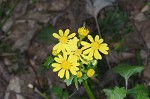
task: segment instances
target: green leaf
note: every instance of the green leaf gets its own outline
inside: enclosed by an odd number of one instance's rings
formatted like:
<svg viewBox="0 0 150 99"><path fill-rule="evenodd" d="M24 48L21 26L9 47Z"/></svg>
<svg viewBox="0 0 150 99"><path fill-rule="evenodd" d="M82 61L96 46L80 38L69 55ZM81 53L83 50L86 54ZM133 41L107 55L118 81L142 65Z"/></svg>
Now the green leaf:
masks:
<svg viewBox="0 0 150 99"><path fill-rule="evenodd" d="M144 68L143 66L118 66L114 68L113 69L114 72L119 74L127 80L128 78L136 73L140 73Z"/></svg>
<svg viewBox="0 0 150 99"><path fill-rule="evenodd" d="M83 77L84 80L87 80L88 78L86 74L84 74Z"/></svg>
<svg viewBox="0 0 150 99"><path fill-rule="evenodd" d="M63 91L61 87L59 86L53 86L51 90L51 94L53 94L57 96L57 97L61 97L63 93Z"/></svg>
<svg viewBox="0 0 150 99"><path fill-rule="evenodd" d="M150 99L147 95L148 94L141 94L143 95L140 94L139 93L135 99Z"/></svg>
<svg viewBox="0 0 150 99"><path fill-rule="evenodd" d="M54 58L52 56L48 56L50 57L47 57L43 65L44 67L48 68L52 67L50 66L51 64L54 60Z"/></svg>
<svg viewBox="0 0 150 99"><path fill-rule="evenodd" d="M78 90L78 86L79 88L78 84L78 80L76 79L74 79L76 89Z"/></svg>
<svg viewBox="0 0 150 99"><path fill-rule="evenodd" d="M62 99L67 99L68 95L69 96L68 92L64 91Z"/></svg>
<svg viewBox="0 0 150 99"><path fill-rule="evenodd" d="M52 34L57 31L56 28L55 28L50 24L47 26L43 27L41 31L38 33L37 37L40 41L45 42L50 42L51 40L52 43L56 42L54 36L53 38Z"/></svg>
<svg viewBox="0 0 150 99"><path fill-rule="evenodd" d="M83 82L83 78L79 78L78 81L80 84Z"/></svg>
<svg viewBox="0 0 150 99"><path fill-rule="evenodd" d="M124 87L120 88L116 86L113 90L107 89L102 90L104 91L107 97L107 99L124 99L126 96L127 92Z"/></svg>
<svg viewBox="0 0 150 99"><path fill-rule="evenodd" d="M134 88L132 88L132 89L128 90L128 94L135 98L135 99L149 99L149 98L146 98L148 96L148 93L149 93L148 89L144 85L137 84ZM144 98L145 97L145 98Z"/></svg>
<svg viewBox="0 0 150 99"><path fill-rule="evenodd" d="M65 79L64 81L67 85L67 86L71 85L72 82L74 77L72 75L69 79Z"/></svg>

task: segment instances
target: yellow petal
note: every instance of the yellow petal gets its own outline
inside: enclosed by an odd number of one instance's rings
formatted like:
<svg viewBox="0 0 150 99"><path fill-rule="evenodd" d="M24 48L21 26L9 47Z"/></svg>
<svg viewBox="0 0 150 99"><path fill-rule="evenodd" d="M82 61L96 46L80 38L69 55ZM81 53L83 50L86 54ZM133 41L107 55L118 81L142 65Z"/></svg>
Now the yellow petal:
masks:
<svg viewBox="0 0 150 99"><path fill-rule="evenodd" d="M102 59L102 57L98 51L99 50L95 50L94 55L95 59Z"/></svg>
<svg viewBox="0 0 150 99"><path fill-rule="evenodd" d="M99 39L98 42L101 43L105 40L102 39Z"/></svg>
<svg viewBox="0 0 150 99"><path fill-rule="evenodd" d="M99 48L99 51L103 53L104 54L108 54L108 51L106 50L109 50L109 46L108 48L106 42L105 44L101 44Z"/></svg>
<svg viewBox="0 0 150 99"><path fill-rule="evenodd" d="M66 70L66 78L69 79L70 75L68 70Z"/></svg>
<svg viewBox="0 0 150 99"><path fill-rule="evenodd" d="M64 76L65 71L66 70L62 69L58 72L58 76L61 78L65 77Z"/></svg>
<svg viewBox="0 0 150 99"><path fill-rule="evenodd" d="M64 58L59 54L58 56L61 61L64 61Z"/></svg>
<svg viewBox="0 0 150 99"><path fill-rule="evenodd" d="M63 56L64 60L67 60L67 52L63 52Z"/></svg>
<svg viewBox="0 0 150 99"><path fill-rule="evenodd" d="M81 45L86 46L84 45L89 45L90 43L83 41L81 41Z"/></svg>
<svg viewBox="0 0 150 99"><path fill-rule="evenodd" d="M87 64L89 63L85 61L80 57L81 62L85 63L83 64Z"/></svg>
<svg viewBox="0 0 150 99"><path fill-rule="evenodd" d="M54 68L53 71L56 72L60 70L61 68L62 67L58 66Z"/></svg>
<svg viewBox="0 0 150 99"><path fill-rule="evenodd" d="M74 60L73 55L69 55L68 60L68 61L72 63Z"/></svg>
<svg viewBox="0 0 150 99"><path fill-rule="evenodd" d="M60 67L60 64L56 63L54 63L50 66L55 67Z"/></svg>
<svg viewBox="0 0 150 99"><path fill-rule="evenodd" d="M94 53L94 49L93 51L92 49L88 55L88 57L92 57Z"/></svg>
<svg viewBox="0 0 150 99"><path fill-rule="evenodd" d="M85 45L85 46L80 49L83 50L84 50L92 46L90 45L92 44L87 44L89 45Z"/></svg>
<svg viewBox="0 0 150 99"><path fill-rule="evenodd" d="M83 54L87 54L91 52L92 48L88 48L90 49L86 49L84 52L83 50Z"/></svg>
<svg viewBox="0 0 150 99"><path fill-rule="evenodd" d="M79 69L79 68L75 66L74 67L74 68L77 72Z"/></svg>
<svg viewBox="0 0 150 99"><path fill-rule="evenodd" d="M68 35L70 31L69 29L66 29L64 35L64 36L68 36Z"/></svg>
<svg viewBox="0 0 150 99"><path fill-rule="evenodd" d="M63 34L63 32L60 28L59 33L59 35L61 36L65 36Z"/></svg>
<svg viewBox="0 0 150 99"><path fill-rule="evenodd" d="M98 41L99 39L99 35L96 35L95 37L95 41Z"/></svg>
<svg viewBox="0 0 150 99"><path fill-rule="evenodd" d="M104 50L106 49L99 48L99 51L103 53L104 54L108 54L108 51Z"/></svg>
<svg viewBox="0 0 150 99"><path fill-rule="evenodd" d="M70 70L73 75L76 75L77 74L76 69L74 66L71 66Z"/></svg>
<svg viewBox="0 0 150 99"><path fill-rule="evenodd" d="M71 65L75 66L79 66L80 64L76 62L75 62Z"/></svg>
<svg viewBox="0 0 150 99"><path fill-rule="evenodd" d="M108 46L108 44L106 43L102 43L101 46Z"/></svg>
<svg viewBox="0 0 150 99"><path fill-rule="evenodd" d="M59 63L62 63L62 60L57 57L55 57L54 60Z"/></svg>
<svg viewBox="0 0 150 99"><path fill-rule="evenodd" d="M92 42L94 41L92 36L90 35L88 35L88 39Z"/></svg>
<svg viewBox="0 0 150 99"><path fill-rule="evenodd" d="M74 37L76 34L74 33L70 34L68 37L69 39Z"/></svg>
<svg viewBox="0 0 150 99"><path fill-rule="evenodd" d="M57 50L60 49L61 45L61 43L56 44L53 48L53 50ZM59 53L59 52L58 51L58 53Z"/></svg>
<svg viewBox="0 0 150 99"><path fill-rule="evenodd" d="M66 44L61 44L60 48L62 51L63 52L67 51L66 50Z"/></svg>
<svg viewBox="0 0 150 99"><path fill-rule="evenodd" d="M56 33L53 33L53 36L58 39L61 37Z"/></svg>
<svg viewBox="0 0 150 99"><path fill-rule="evenodd" d="M70 40L67 46L70 47L71 51L75 51L75 46L73 42L73 40Z"/></svg>
<svg viewBox="0 0 150 99"><path fill-rule="evenodd" d="M87 56L83 54L80 55L85 59L90 60L94 59L91 57Z"/></svg>

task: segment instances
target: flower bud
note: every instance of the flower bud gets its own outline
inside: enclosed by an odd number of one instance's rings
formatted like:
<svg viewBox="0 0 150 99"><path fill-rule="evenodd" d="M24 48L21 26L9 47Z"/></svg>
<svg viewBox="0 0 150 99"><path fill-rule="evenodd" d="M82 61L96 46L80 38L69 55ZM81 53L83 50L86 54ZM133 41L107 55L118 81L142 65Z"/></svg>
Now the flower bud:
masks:
<svg viewBox="0 0 150 99"><path fill-rule="evenodd" d="M77 77L79 78L83 76L81 75L83 75L81 71L79 71L77 73Z"/></svg>
<svg viewBox="0 0 150 99"><path fill-rule="evenodd" d="M95 66L97 65L98 61L97 60L93 60L92 65Z"/></svg>
<svg viewBox="0 0 150 99"><path fill-rule="evenodd" d="M83 27L82 27L78 29L79 36L81 40L86 36L89 34L89 30L87 28Z"/></svg>
<svg viewBox="0 0 150 99"><path fill-rule="evenodd" d="M91 77L95 74L95 70L93 69L89 69L87 72L87 76L90 77Z"/></svg>

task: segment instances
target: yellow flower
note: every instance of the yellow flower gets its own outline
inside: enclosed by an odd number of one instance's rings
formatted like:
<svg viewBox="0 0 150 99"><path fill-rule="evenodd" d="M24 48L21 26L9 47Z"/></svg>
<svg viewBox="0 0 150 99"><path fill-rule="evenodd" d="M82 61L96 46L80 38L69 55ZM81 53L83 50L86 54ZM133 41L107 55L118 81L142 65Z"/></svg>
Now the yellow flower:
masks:
<svg viewBox="0 0 150 99"><path fill-rule="evenodd" d="M89 56L84 55L82 49L79 49L78 47L78 43L79 39L76 37L72 38L74 39L69 40L68 45L66 47L67 53L70 54L74 55L74 58L78 59L76 60L80 60L84 63L86 64L88 63L84 60L92 60L92 57L87 57Z"/></svg>
<svg viewBox="0 0 150 99"><path fill-rule="evenodd" d="M71 78L70 77L70 73L73 73L71 74L76 75L78 70L80 69L76 66L78 66L81 65L77 62L78 61L74 59L72 55L68 56L67 53L63 53L63 56L59 54L57 58L56 56L54 59L56 62L57 63L53 63L52 66L53 67L54 67L53 71L55 72L59 71L58 74L59 77L62 78L64 77L64 74L67 79Z"/></svg>
<svg viewBox="0 0 150 99"><path fill-rule="evenodd" d="M62 51L64 52L65 51L68 40L72 38L77 34L73 33L69 35L70 30L68 29L67 28L63 34L63 31L61 30L59 30L59 36L57 33L53 33L53 36L59 40L59 43L54 46L53 49L53 50L57 50L58 54L61 50Z"/></svg>
<svg viewBox="0 0 150 99"><path fill-rule="evenodd" d="M93 69L89 69L87 72L87 76L90 77L91 77L95 74L95 70Z"/></svg>
<svg viewBox="0 0 150 99"><path fill-rule="evenodd" d="M77 77L79 78L83 76L81 75L83 75L81 71L79 71L77 73Z"/></svg>
<svg viewBox="0 0 150 99"><path fill-rule="evenodd" d="M104 54L108 54L109 47L108 46L106 43L102 43L103 41L103 39L100 39L98 35L95 36L95 39L92 39L94 38L90 35L88 35L88 39L92 42L90 43L83 41L82 40L81 45L85 46L83 48L84 51L83 54L88 54L89 57L94 57L96 59L102 59L102 57L99 52L103 53Z"/></svg>

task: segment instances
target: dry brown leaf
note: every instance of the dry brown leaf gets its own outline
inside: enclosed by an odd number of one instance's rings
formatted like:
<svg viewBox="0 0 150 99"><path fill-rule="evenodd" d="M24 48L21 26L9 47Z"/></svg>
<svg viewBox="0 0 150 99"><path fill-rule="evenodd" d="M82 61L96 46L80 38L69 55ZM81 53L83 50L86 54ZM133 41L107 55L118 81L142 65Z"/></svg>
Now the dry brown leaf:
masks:
<svg viewBox="0 0 150 99"><path fill-rule="evenodd" d="M16 20L18 18L24 15L28 6L29 2L29 0L20 0L20 1L15 8L12 15L5 23L2 27L2 30L6 32L10 29Z"/></svg>
<svg viewBox="0 0 150 99"><path fill-rule="evenodd" d="M147 5L146 5L142 8L141 12L143 13L149 10L149 6Z"/></svg>
<svg viewBox="0 0 150 99"><path fill-rule="evenodd" d="M39 25L37 25L36 21L32 21L31 19L25 28L21 30L23 34L24 32L24 35L20 38L17 40L16 41L12 47L13 50L20 49L21 52L25 52L23 51L27 50L28 46L29 48L30 42L30 41L33 37L36 31L40 28Z"/></svg>
<svg viewBox="0 0 150 99"><path fill-rule="evenodd" d="M18 4L17 5L14 10L13 15L14 18L18 18L24 15L25 14L30 1L31 0L20 0Z"/></svg>
<svg viewBox="0 0 150 99"><path fill-rule="evenodd" d="M6 82L9 82L10 79L10 75L5 65L0 61L0 78L2 79L0 81L1 83L6 84ZM2 82L1 82L2 81ZM4 83L3 82L4 82Z"/></svg>
<svg viewBox="0 0 150 99"><path fill-rule="evenodd" d="M21 93L21 84L20 79L16 76L17 77L12 77L7 88L7 91L13 91L17 93ZM19 99L25 99L22 95L18 94L16 94L16 98ZM10 97L10 95L11 94L6 92L4 99L10 99L9 95Z"/></svg>
<svg viewBox="0 0 150 99"><path fill-rule="evenodd" d="M87 13L94 17L95 18L96 18L98 14L103 8L107 6L112 5L112 3L116 0L86 0L86 7Z"/></svg>
<svg viewBox="0 0 150 99"><path fill-rule="evenodd" d="M6 32L11 28L14 23L15 19L12 17L10 17L2 27L2 29L5 33Z"/></svg>
<svg viewBox="0 0 150 99"><path fill-rule="evenodd" d="M134 57L135 55L133 53L127 52L118 52L110 50L109 51L109 55L107 56L109 61L109 62L114 63L119 63L125 60L127 60Z"/></svg>
<svg viewBox="0 0 150 99"><path fill-rule="evenodd" d="M134 20L138 21L141 22L139 21L143 21L147 20L147 18L144 13L141 13L137 14L134 18Z"/></svg>

